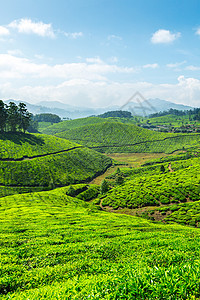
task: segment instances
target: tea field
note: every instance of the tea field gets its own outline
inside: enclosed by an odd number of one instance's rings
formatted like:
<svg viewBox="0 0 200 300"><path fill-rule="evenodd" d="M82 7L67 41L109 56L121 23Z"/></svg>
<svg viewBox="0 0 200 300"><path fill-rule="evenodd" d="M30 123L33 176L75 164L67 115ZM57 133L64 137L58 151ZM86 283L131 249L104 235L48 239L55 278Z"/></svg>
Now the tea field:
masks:
<svg viewBox="0 0 200 300"><path fill-rule="evenodd" d="M29 135L17 134L15 135L9 135L0 139L1 154L0 163L0 197L12 194L34 191L48 190L60 186L64 186L73 183L77 183L91 180L96 176L104 172L112 163L111 159L97 152L66 140L51 136L43 135Z"/></svg>
<svg viewBox="0 0 200 300"><path fill-rule="evenodd" d="M198 147L200 144L200 134L196 133L186 134L162 133L139 127L133 124L125 124L121 122L114 122L110 120L103 123L99 123L82 126L64 131L56 134L56 136L81 144L90 148L94 148L96 151L108 153L156 153L172 153L179 150L185 149L189 149L192 147Z"/></svg>
<svg viewBox="0 0 200 300"><path fill-rule="evenodd" d="M27 299L119 299L200 299L200 234L198 229L177 225L156 224L142 218L99 211L95 205L65 194L70 192L68 186L50 191L8 196L0 199L0 274L0 299L14 299L18 300ZM74 191L83 189L84 185L74 186Z"/></svg>

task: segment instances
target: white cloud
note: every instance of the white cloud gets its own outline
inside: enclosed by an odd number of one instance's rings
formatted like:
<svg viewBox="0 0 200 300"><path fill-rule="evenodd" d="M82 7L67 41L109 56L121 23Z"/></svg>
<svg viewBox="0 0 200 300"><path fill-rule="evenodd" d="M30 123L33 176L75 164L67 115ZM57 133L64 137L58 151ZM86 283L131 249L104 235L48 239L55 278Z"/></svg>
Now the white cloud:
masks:
<svg viewBox="0 0 200 300"><path fill-rule="evenodd" d="M117 63L119 61L117 57L115 56L113 56L108 60L112 63Z"/></svg>
<svg viewBox="0 0 200 300"><path fill-rule="evenodd" d="M110 41L111 40L117 40L121 41L123 39L121 38L123 37L119 36L113 34L111 35L110 35L106 38Z"/></svg>
<svg viewBox="0 0 200 300"><path fill-rule="evenodd" d="M182 62L171 63L166 65L168 68L177 68L186 63L186 61L182 61Z"/></svg>
<svg viewBox="0 0 200 300"><path fill-rule="evenodd" d="M4 26L0 26L0 36L6 36L10 34L9 30L5 27Z"/></svg>
<svg viewBox="0 0 200 300"><path fill-rule="evenodd" d="M200 106L200 80L193 78L186 78L183 76L179 76L174 84L154 84L150 82L140 81L133 81L134 68L121 67L115 64L107 64L98 57L94 58L88 58L85 62L79 63L69 63L53 65L37 63L28 59L22 57L18 57L8 54L0 54L0 99L7 99L11 98L15 99L26 100L32 103L35 103L45 99L50 101L57 100L67 103L73 103L74 105L95 106L123 105L135 91L139 91L143 94L145 98L159 98L189 105ZM111 79L115 74L115 79L117 74L122 75L130 74L129 78L125 82Z"/></svg>
<svg viewBox="0 0 200 300"><path fill-rule="evenodd" d="M152 36L151 41L154 44L160 44L158 43L166 44L170 43L174 41L180 37L181 35L181 33L180 32L176 33L172 33L168 30L160 29L159 30L155 32Z"/></svg>
<svg viewBox="0 0 200 300"><path fill-rule="evenodd" d="M7 53L12 56L22 56L23 54L24 53L20 50L18 49L14 49L12 50L8 50Z"/></svg>
<svg viewBox="0 0 200 300"><path fill-rule="evenodd" d="M88 58L85 63L68 63L52 65L37 63L33 62L27 58L18 57L8 54L0 54L0 78L25 78L29 75L29 78L63 78L67 80L77 78L93 80L106 80L105 76L109 74L120 73L131 73L135 72L134 68L122 67L112 64L107 64L99 58Z"/></svg>
<svg viewBox="0 0 200 300"><path fill-rule="evenodd" d="M156 63L152 64L149 64L143 65L143 68L148 68L155 69L159 67L160 66Z"/></svg>
<svg viewBox="0 0 200 300"><path fill-rule="evenodd" d="M74 39L76 39L80 37L83 37L83 33L81 32L75 32L69 33L65 32L64 35L67 37Z"/></svg>
<svg viewBox="0 0 200 300"><path fill-rule="evenodd" d="M30 19L22 19L18 20L15 20L7 26L13 29L17 29L19 33L31 34L35 34L43 37L47 37L54 38L55 36L53 29L51 24L46 24L42 22L35 22Z"/></svg>
<svg viewBox="0 0 200 300"><path fill-rule="evenodd" d="M95 58L86 58L86 62L90 63L101 64L104 62L98 57L93 57Z"/></svg>
<svg viewBox="0 0 200 300"><path fill-rule="evenodd" d="M195 66L191 65L189 66L188 66L184 69L191 71L199 71L200 69L200 67Z"/></svg>
<svg viewBox="0 0 200 300"><path fill-rule="evenodd" d="M200 35L200 27L196 30L196 34L199 35Z"/></svg>

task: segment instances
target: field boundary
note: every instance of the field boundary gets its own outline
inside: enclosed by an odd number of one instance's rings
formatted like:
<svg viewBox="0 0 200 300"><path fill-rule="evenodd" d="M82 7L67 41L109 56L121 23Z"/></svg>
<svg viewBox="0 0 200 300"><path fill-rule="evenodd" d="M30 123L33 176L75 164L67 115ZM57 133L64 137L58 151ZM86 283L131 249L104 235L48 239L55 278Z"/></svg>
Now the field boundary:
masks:
<svg viewBox="0 0 200 300"><path fill-rule="evenodd" d="M31 156L24 156L20 158L0 158L0 161L14 161L12 162L18 161L31 160L37 158L48 156L56 154L58 154L71 151L77 149L81 148L85 148L85 146L76 146L69 149L63 150L62 150L54 152L43 154Z"/></svg>

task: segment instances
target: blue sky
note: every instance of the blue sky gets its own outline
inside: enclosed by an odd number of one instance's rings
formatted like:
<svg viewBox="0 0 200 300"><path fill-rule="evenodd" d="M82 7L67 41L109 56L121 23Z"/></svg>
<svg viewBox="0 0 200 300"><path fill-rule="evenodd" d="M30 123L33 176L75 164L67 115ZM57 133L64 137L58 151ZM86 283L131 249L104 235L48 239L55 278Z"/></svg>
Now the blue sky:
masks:
<svg viewBox="0 0 200 300"><path fill-rule="evenodd" d="M194 106L200 106L200 1L194 0L166 0L72 0L33 0L8 0L0 2L0 98L4 100L9 99L16 99L36 103L44 100L49 101L59 101L79 106L89 106L98 107L114 105L121 105L138 90L147 98L159 98Z"/></svg>

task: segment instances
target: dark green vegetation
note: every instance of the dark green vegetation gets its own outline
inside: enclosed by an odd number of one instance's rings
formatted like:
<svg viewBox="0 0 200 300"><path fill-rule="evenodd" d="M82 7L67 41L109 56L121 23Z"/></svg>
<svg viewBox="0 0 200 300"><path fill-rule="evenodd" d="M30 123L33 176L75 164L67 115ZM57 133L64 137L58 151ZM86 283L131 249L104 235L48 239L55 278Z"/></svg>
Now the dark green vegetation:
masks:
<svg viewBox="0 0 200 300"><path fill-rule="evenodd" d="M38 191L50 189L60 186L87 181L104 172L112 163L111 159L104 156L94 151L74 143L55 137L37 134L36 135L26 134L8 134L0 135L0 196L31 191Z"/></svg>
<svg viewBox="0 0 200 300"><path fill-rule="evenodd" d="M120 118L132 118L132 116L131 112L118 110L119 111L112 111L106 112L100 115L98 115L98 117L105 118L110 118L108 117L117 118L115 117Z"/></svg>
<svg viewBox="0 0 200 300"><path fill-rule="evenodd" d="M1 99L0 101L0 132L10 131L12 132L21 131L25 132L28 128L30 123L31 117L31 115L26 108L26 104L20 102L18 106L13 102L10 102L9 105L4 104L4 103Z"/></svg>
<svg viewBox="0 0 200 300"><path fill-rule="evenodd" d="M15 299L19 300L26 299L107 299L198 299L200 295L200 268L199 264L200 236L198 229L185 227L178 225L170 225L154 224L146 220L130 216L113 214L98 211L92 204L83 201L66 195L69 186L52 191L11 196L0 199L0 215L1 245L0 250L1 260L0 299ZM82 186L74 186L75 191Z"/></svg>
<svg viewBox="0 0 200 300"><path fill-rule="evenodd" d="M52 126L53 123L57 123L61 122L61 118L58 115L49 113L41 113L43 114L38 114L34 115L33 120L39 122L50 122Z"/></svg>

